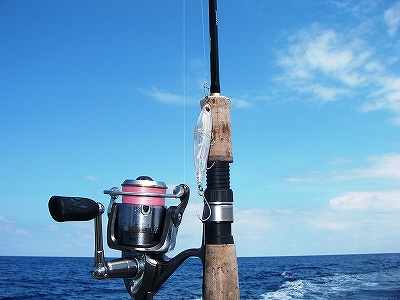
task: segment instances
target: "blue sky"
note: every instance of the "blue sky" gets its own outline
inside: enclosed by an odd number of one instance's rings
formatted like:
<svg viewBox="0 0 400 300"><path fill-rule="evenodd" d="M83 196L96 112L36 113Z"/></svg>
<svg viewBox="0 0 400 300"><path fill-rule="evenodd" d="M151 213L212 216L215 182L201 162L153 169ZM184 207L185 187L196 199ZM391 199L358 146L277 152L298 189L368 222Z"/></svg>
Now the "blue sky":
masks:
<svg viewBox="0 0 400 300"><path fill-rule="evenodd" d="M222 0L218 2L221 93L233 100L231 113L234 162L231 166L231 186L234 192L235 216L233 231L239 256L297 255L355 253L400 252L400 216L400 1L306 1ZM92 256L93 250L93 222L55 223L48 214L47 201L53 195L85 196L107 205L110 198L101 192L139 175L148 175L172 187L184 182L192 187L192 196L178 235L176 252L189 247L199 247L201 242L201 223L197 217L203 203L196 194L192 152L193 130L200 110L199 102L204 96L203 81L209 81L207 12L206 1L194 1L7 1L0 1L0 244L0 255ZM115 256L116 252L107 249L106 255Z"/></svg>

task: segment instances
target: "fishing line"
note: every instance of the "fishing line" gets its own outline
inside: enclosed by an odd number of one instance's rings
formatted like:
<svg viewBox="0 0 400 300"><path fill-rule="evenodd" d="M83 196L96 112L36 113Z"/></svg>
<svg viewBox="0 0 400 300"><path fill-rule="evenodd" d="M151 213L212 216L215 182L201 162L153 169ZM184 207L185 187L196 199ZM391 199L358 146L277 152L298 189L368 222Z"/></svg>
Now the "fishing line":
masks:
<svg viewBox="0 0 400 300"><path fill-rule="evenodd" d="M200 0L201 7L202 23L202 30L203 48L203 59L204 71L204 75L203 82L204 80L203 87L205 95L206 96L210 95L209 94L209 86L206 79L207 77L207 69L206 50L205 31L204 12L203 0Z"/></svg>
<svg viewBox="0 0 400 300"><path fill-rule="evenodd" d="M183 51L183 182L186 182L186 125L186 72L186 11L185 0L183 0L183 32L183 45L182 43Z"/></svg>

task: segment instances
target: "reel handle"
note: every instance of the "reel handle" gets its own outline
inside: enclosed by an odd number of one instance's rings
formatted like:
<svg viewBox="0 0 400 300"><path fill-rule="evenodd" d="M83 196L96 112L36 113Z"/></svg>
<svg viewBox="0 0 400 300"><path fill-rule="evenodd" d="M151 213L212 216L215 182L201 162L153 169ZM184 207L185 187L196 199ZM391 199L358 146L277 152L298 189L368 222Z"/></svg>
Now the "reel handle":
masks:
<svg viewBox="0 0 400 300"><path fill-rule="evenodd" d="M103 211L98 203L93 200L87 198L77 197L52 196L48 203L49 211L53 219L58 222L71 221L85 221L90 220L95 218L99 215L103 213Z"/></svg>

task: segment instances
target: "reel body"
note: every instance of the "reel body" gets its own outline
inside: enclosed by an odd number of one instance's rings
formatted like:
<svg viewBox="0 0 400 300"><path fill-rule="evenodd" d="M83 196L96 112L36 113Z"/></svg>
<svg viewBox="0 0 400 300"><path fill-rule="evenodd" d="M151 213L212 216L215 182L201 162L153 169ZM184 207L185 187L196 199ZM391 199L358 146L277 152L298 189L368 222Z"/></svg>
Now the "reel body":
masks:
<svg viewBox="0 0 400 300"><path fill-rule="evenodd" d="M104 255L101 217L104 211L103 205L87 198L54 196L49 199L49 212L57 222L72 221L79 221L95 219L95 251L94 264L91 271L93 277L97 279L114 278L123 278L126 288L132 299L138 300L151 299L161 286L186 259L192 256L203 258L203 249L189 249L182 252L172 259L164 255L169 251L174 249L178 230L185 209L188 203L190 192L188 185L181 184L175 187L172 194L166 194L167 187L164 182L153 181L150 177L142 176L134 180L125 180L122 184L122 191L115 187L103 192L111 196L110 202L107 212L108 217L107 232L107 243L109 248L121 251L121 258L105 262ZM165 198L180 198L180 203L176 206L165 207ZM121 202L115 202L119 196L123 196Z"/></svg>
<svg viewBox="0 0 400 300"><path fill-rule="evenodd" d="M189 198L189 188L183 184L176 187L171 195L165 193L167 188L164 182L153 181L150 177L141 176L134 180L125 180L122 186L122 193L117 187L103 192L111 196L108 217L108 226L107 243L110 248L123 251L133 251L160 254L174 249L175 245L178 228ZM178 206L165 207L165 197L180 198L181 202ZM119 195L122 195L122 203L115 202Z"/></svg>

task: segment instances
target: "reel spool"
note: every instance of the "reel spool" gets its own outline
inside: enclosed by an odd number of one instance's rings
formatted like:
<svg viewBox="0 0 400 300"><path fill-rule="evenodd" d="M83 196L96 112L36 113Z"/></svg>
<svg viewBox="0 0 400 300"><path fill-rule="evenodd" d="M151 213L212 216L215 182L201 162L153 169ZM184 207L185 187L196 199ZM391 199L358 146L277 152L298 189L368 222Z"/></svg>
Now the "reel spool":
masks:
<svg viewBox="0 0 400 300"><path fill-rule="evenodd" d="M155 181L151 178L147 176L141 176L134 180L128 179L121 184L122 192L117 187L103 192L111 196L109 212L107 241L110 248L123 251L132 251L160 253L164 253L171 250L175 247L176 236L181 217L188 201L188 197L181 198L181 202L178 206L172 206L168 208L165 205L165 198L180 198L188 188L182 185L175 187L173 194L166 194L167 187L165 183L160 181ZM122 195L122 203L116 203L115 201L119 195Z"/></svg>
<svg viewBox="0 0 400 300"><path fill-rule="evenodd" d="M165 198L158 197L122 195L122 203L119 207L118 212L118 224L117 228L118 234L118 239L120 243L134 247L150 246L159 241L165 216ZM143 193L165 194L167 187L164 182L154 181L149 177L142 176L134 180L125 180L122 184L122 192Z"/></svg>

